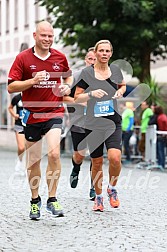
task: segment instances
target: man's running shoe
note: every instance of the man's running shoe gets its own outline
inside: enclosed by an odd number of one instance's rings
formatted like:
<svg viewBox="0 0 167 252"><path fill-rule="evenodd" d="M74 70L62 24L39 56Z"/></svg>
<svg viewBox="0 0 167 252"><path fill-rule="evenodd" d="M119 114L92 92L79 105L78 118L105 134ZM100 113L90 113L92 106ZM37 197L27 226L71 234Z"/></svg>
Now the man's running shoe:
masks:
<svg viewBox="0 0 167 252"><path fill-rule="evenodd" d="M90 199L90 200L94 201L96 197L96 195L94 187L93 186L90 190L90 195L89 193Z"/></svg>
<svg viewBox="0 0 167 252"><path fill-rule="evenodd" d="M96 197L94 202L93 211L98 211L103 212L104 208L103 203L103 197Z"/></svg>
<svg viewBox="0 0 167 252"><path fill-rule="evenodd" d="M72 188L76 188L78 183L78 181L79 171L77 174L76 172L72 170L72 172L70 176L70 184Z"/></svg>
<svg viewBox="0 0 167 252"><path fill-rule="evenodd" d="M114 189L110 189L108 186L107 191L108 197L110 204L110 206L114 208L118 208L120 204L120 202L117 195L117 191Z"/></svg>
<svg viewBox="0 0 167 252"><path fill-rule="evenodd" d="M40 218L40 210L42 203L41 205L41 201L40 201L36 203L33 203L31 200L31 207L30 211L29 218L33 220L39 220Z"/></svg>
<svg viewBox="0 0 167 252"><path fill-rule="evenodd" d="M47 202L46 211L52 214L52 216L57 217L63 217L64 215L62 208L62 206L56 201L54 202Z"/></svg>

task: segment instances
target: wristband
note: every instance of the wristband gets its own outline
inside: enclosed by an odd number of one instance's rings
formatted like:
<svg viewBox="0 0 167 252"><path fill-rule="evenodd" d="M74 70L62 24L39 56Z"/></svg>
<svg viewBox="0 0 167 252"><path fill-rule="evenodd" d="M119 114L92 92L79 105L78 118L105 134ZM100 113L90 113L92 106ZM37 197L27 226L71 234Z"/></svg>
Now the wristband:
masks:
<svg viewBox="0 0 167 252"><path fill-rule="evenodd" d="M92 96L92 92L90 90L88 93L89 98L90 98L94 97Z"/></svg>

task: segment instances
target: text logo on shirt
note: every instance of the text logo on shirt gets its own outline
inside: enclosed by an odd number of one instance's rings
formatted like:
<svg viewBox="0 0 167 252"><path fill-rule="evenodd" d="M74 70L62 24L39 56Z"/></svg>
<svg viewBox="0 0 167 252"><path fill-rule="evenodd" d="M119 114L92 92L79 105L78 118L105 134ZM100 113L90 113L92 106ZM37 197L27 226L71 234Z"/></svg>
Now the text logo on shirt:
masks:
<svg viewBox="0 0 167 252"><path fill-rule="evenodd" d="M30 67L32 70L36 69L36 65L30 65Z"/></svg>

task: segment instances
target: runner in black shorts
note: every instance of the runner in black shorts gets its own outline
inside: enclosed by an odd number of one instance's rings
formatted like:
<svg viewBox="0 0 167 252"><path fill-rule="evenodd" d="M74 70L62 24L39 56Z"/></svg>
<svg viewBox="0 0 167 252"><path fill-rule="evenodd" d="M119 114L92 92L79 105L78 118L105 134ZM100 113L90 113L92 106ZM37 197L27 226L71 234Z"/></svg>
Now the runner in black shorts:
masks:
<svg viewBox="0 0 167 252"><path fill-rule="evenodd" d="M84 124L85 120L84 111L86 107L85 106L86 104L81 105L77 104L74 103L74 95L76 87L76 83L78 82L81 71L77 71L79 72L74 73L74 78L73 87L71 91L70 97L64 97L64 101L69 101L73 104L70 106L69 104L67 107L69 114L71 128L70 129L72 140L74 152L72 158L72 162L73 166L72 171L70 175L70 184L72 188L76 188L78 183L80 167L84 159L87 146L87 144L85 140L85 128L84 130L85 125ZM88 66L95 63L96 58L94 52L94 48L92 47L90 48L89 48L87 53L85 57L85 62L86 66ZM90 166L90 171L91 183L90 192L89 194L90 200L94 200L96 195L92 180L91 171L91 163Z"/></svg>
<svg viewBox="0 0 167 252"><path fill-rule="evenodd" d="M51 24L46 21L41 21L36 25L36 29L33 35L35 43L33 47L26 50L17 55L9 72L8 81L8 89L9 93L22 92L23 110L23 115L22 122L25 127L27 172L31 192L30 211L29 215L30 219L36 220L40 218L41 198L39 194L39 189L41 174L40 166L42 150L42 138L44 135L47 145L47 154L48 162L46 172L46 178L48 189L48 196L46 204L46 210L55 217L63 216L63 210L57 199L56 192L61 171L60 150L61 128L64 114L63 97L65 95L69 95L71 91L70 86L73 80L71 71L69 67L67 59L65 55L59 51L51 47L54 39L54 30Z"/></svg>
<svg viewBox="0 0 167 252"><path fill-rule="evenodd" d="M103 203L102 184L103 178L103 172L102 168L103 162L103 147L105 143L107 150L107 155L109 162L109 182L107 190L108 195L111 207L118 208L120 203L117 194L116 185L121 169L122 134L121 127L121 117L118 112L117 103L116 99L122 97L126 89L122 74L118 66L113 64L108 65L113 49L109 40L102 40L96 43L95 48L96 61L94 66L90 66L83 69L81 75L80 80L77 84L74 98L77 103L87 102L87 107L85 125L88 145L92 163L92 176L96 194L93 210L96 211L103 211L104 208Z"/></svg>

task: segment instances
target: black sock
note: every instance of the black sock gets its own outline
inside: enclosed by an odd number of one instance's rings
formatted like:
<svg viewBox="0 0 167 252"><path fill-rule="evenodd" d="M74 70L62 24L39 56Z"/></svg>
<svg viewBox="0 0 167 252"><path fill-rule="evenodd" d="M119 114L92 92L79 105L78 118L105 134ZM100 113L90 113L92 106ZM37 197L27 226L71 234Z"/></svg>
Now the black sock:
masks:
<svg viewBox="0 0 167 252"><path fill-rule="evenodd" d="M77 173L79 173L81 164L83 163L81 162L80 164L76 164L74 160L73 159L72 157L73 169L73 171Z"/></svg>
<svg viewBox="0 0 167 252"><path fill-rule="evenodd" d="M52 202L56 202L57 201L56 197L49 197L47 201L47 203Z"/></svg>
<svg viewBox="0 0 167 252"><path fill-rule="evenodd" d="M41 197L39 196L36 198L32 198L31 203L34 203L35 204L39 202L40 200L41 202Z"/></svg>

